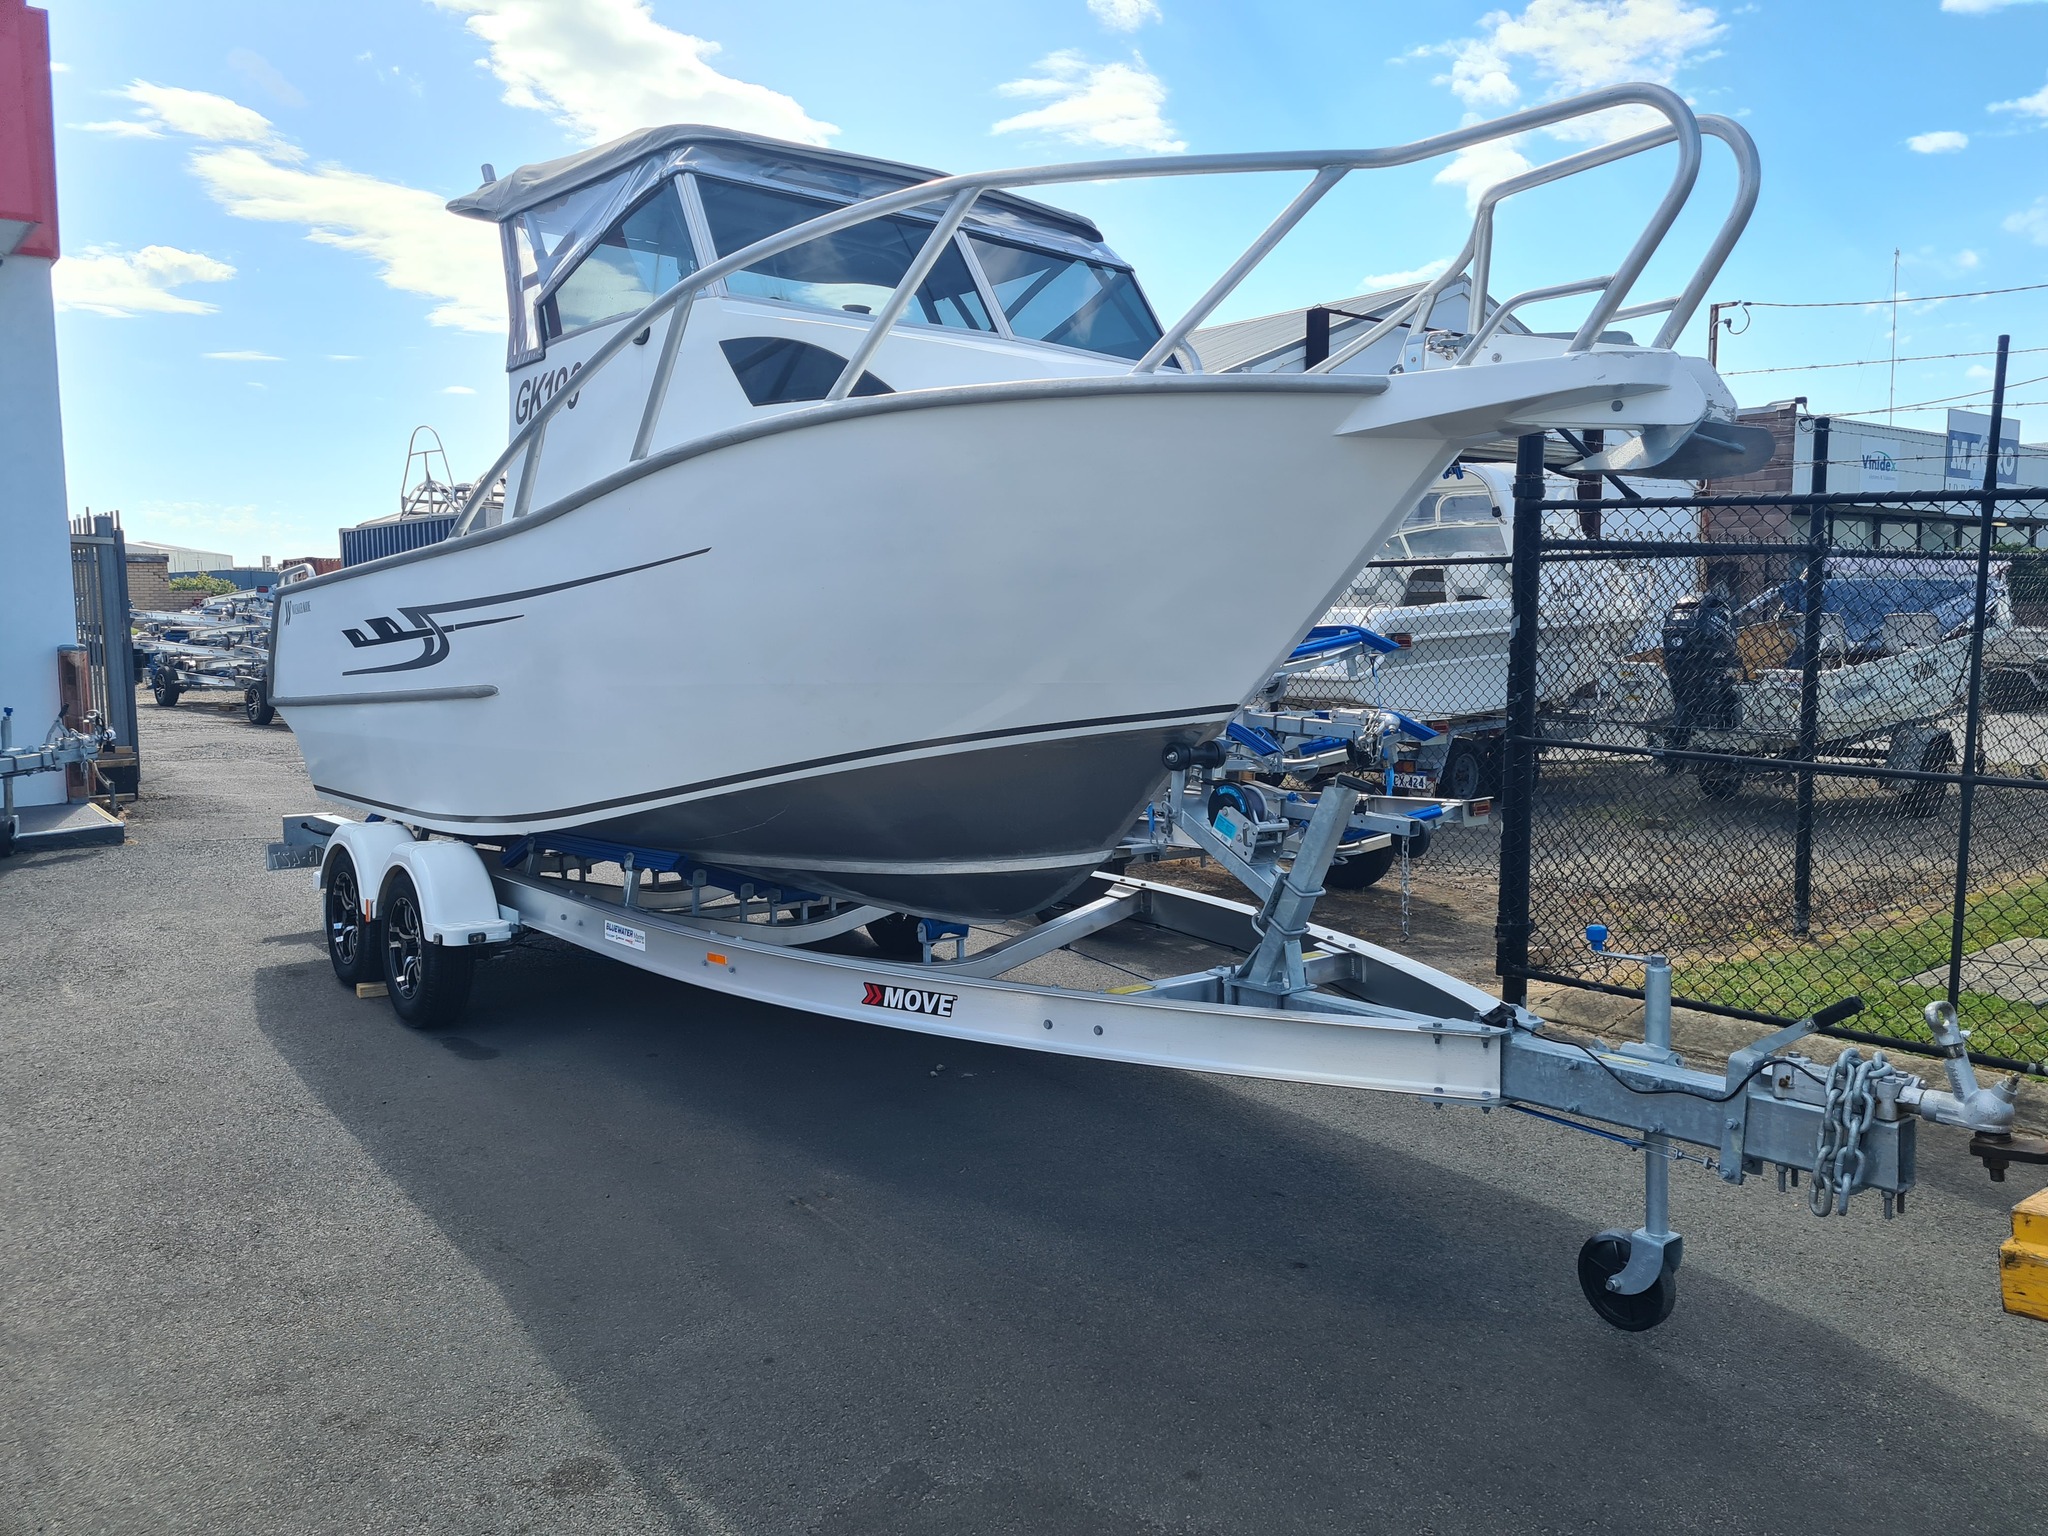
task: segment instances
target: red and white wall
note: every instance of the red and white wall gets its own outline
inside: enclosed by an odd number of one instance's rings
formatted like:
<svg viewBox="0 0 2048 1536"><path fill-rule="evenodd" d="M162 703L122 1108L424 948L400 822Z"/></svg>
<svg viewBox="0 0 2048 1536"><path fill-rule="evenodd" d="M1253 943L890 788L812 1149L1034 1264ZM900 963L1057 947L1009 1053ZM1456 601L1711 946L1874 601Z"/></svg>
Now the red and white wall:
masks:
<svg viewBox="0 0 2048 1536"><path fill-rule="evenodd" d="M59 711L57 650L75 641L66 493L51 277L59 253L47 13L16 0L0 0L0 706L13 706L16 743L39 740ZM64 774L32 775L15 783L19 804L50 803L64 799Z"/></svg>

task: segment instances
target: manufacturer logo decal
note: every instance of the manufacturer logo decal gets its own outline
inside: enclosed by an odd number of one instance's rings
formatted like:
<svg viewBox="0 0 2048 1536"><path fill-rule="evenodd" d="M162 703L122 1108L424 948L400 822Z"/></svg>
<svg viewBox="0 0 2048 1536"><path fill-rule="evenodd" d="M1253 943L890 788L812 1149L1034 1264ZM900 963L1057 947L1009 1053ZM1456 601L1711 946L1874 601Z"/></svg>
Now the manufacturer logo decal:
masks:
<svg viewBox="0 0 2048 1536"><path fill-rule="evenodd" d="M943 1018L952 1018L957 995L900 986L871 983L864 983L865 991L863 1002L867 1005Z"/></svg>
<svg viewBox="0 0 2048 1536"><path fill-rule="evenodd" d="M604 937L609 942L640 951L646 951L646 936L645 931L608 919L605 924Z"/></svg>
<svg viewBox="0 0 2048 1536"><path fill-rule="evenodd" d="M438 664L450 654L449 636L457 631L498 624L522 618L521 612L443 623L441 616L518 602L690 559L709 552L709 547L600 574L538 587L483 597L399 608L404 624L385 615L366 619L367 629L346 628L343 633L353 648L363 649L410 642L420 645L419 654L393 664L346 670L343 675L352 676L420 669Z"/></svg>

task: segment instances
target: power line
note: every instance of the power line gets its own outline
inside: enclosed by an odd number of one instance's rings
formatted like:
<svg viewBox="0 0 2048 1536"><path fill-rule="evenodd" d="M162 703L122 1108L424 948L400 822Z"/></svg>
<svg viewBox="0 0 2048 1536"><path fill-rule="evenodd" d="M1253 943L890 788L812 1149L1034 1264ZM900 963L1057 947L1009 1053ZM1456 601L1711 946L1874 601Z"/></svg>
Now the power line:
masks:
<svg viewBox="0 0 2048 1536"><path fill-rule="evenodd" d="M1818 364L1796 365L1738 370L1720 370L1722 377L1846 368L1885 365L1891 362L1906 363L1941 360L1952 360L1996 355L1994 350L1986 350L1898 357L1894 360L1889 358ZM2033 348L2011 349L2008 355L2018 355L2048 351L2048 346Z"/></svg>
<svg viewBox="0 0 2048 1536"><path fill-rule="evenodd" d="M1995 393L1994 387L1987 387L1945 397L1938 397L1897 409L1917 409L1942 405L1964 400L1973 399ZM2007 388L2016 389L2048 381L2048 374L2008 384Z"/></svg>
<svg viewBox="0 0 2048 1536"><path fill-rule="evenodd" d="M1929 303L1952 299L1992 296L2048 289L2048 282L1994 289L1919 296L1892 296L1866 301L1726 301L1748 309L1760 307L1794 309L1849 307L1870 309L1886 307L1894 303L1908 304Z"/></svg>

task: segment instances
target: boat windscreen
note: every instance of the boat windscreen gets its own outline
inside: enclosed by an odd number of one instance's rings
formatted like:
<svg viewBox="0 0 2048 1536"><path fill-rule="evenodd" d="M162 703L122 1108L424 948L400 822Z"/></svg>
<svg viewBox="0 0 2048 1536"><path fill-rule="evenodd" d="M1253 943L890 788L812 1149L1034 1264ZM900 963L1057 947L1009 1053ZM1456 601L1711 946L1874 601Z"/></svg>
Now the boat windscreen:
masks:
<svg viewBox="0 0 2048 1536"><path fill-rule="evenodd" d="M1448 524L1407 531L1406 538L1410 556L1417 558L1442 557L1458 555L1505 555L1507 547L1504 530L1497 522Z"/></svg>
<svg viewBox="0 0 2048 1536"><path fill-rule="evenodd" d="M861 313L873 313L883 306L932 232L930 223L906 217L883 217L802 243L725 279L730 293ZM833 211L837 204L779 191L699 176L697 184L712 237L721 254L728 255L780 231ZM935 325L986 331L995 329L968 265L955 245L949 244L941 253L903 318Z"/></svg>
<svg viewBox="0 0 2048 1536"><path fill-rule="evenodd" d="M544 336L550 340L581 328L635 313L697 267L676 188L668 182L608 227L543 303L541 318Z"/></svg>
<svg viewBox="0 0 2048 1536"><path fill-rule="evenodd" d="M1065 255L970 235L971 245L1016 335L1131 359L1141 358L1163 334L1129 270Z"/></svg>

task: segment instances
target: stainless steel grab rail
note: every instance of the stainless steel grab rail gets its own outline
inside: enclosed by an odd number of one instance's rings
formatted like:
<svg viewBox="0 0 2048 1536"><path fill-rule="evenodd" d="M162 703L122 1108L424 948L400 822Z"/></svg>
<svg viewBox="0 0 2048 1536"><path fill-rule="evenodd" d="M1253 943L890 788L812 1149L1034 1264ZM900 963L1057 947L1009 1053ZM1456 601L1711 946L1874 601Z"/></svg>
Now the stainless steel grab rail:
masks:
<svg viewBox="0 0 2048 1536"><path fill-rule="evenodd" d="M1064 183L1174 176L1308 170L1313 180L1136 364L1132 374L1154 372L1327 192L1353 170L1386 168L1431 159L1482 143L1622 106L1646 106L1666 116L1668 127L1542 167L1489 190L1460 260L1424 292L1432 302L1449 278L1490 248L1492 208L1511 192L1670 142L1680 146L1674 179L1631 250L1604 287L1568 350L1584 350L1597 338L1676 219L1694 185L1701 157L1700 133L1709 120L1736 149L1749 199L1731 233L1726 225L1678 301L1664 332L1675 336L1713 278L1754 202L1757 158L1745 132L1725 119L1698 120L1680 97L1660 85L1617 85L1400 146L1361 150L1157 157L1071 163L943 177L851 204L775 234L686 275L627 321L585 361L573 388L555 392L476 482L451 536L468 533L489 492L516 457L522 459L520 485L509 515L515 519L529 510L547 426L620 352L664 316L669 318L630 457L645 458L666 396L690 306L703 289L774 255L876 218L942 203L945 210L823 403L845 398L981 192ZM1322 372L1362 348L1355 343L1312 372ZM1392 320L1374 329L1374 339L1397 323Z"/></svg>

